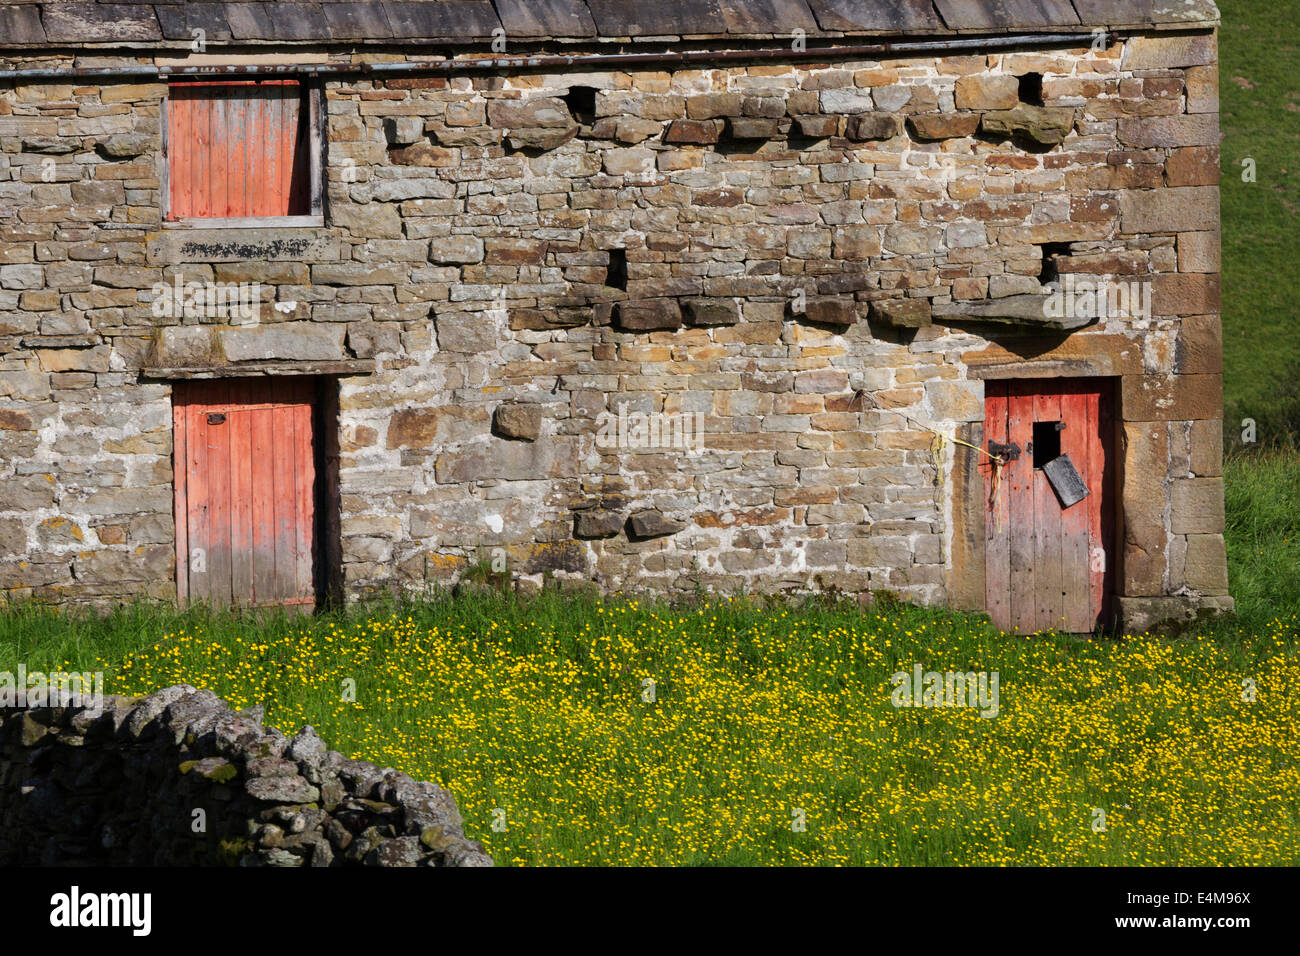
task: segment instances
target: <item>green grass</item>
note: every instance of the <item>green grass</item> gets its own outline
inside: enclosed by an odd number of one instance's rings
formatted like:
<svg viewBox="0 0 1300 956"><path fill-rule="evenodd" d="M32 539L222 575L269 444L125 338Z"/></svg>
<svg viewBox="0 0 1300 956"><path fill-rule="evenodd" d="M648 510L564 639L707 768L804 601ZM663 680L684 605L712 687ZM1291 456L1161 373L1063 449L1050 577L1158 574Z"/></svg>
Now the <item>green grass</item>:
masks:
<svg viewBox="0 0 1300 956"><path fill-rule="evenodd" d="M21 605L0 616L0 668L106 669L110 690L140 692L182 681L212 688L236 706L265 702L268 723L289 732L311 722L336 750L439 782L455 794L469 830L503 864L1057 864L1293 864L1300 860L1300 772L1297 767L1300 600L1300 455L1277 452L1229 456L1228 543L1239 616L1197 622L1180 634L1083 640L1066 636L1008 637L980 618L887 603L866 612L850 604L722 601L692 608L547 595L526 602L490 595L359 607L311 618L263 615L253 618L133 606L95 619ZM898 709L891 704L892 675L920 663L925 670L998 673L1000 714L986 721L970 708ZM345 679L356 683L356 702L341 699ZM1242 681L1253 680L1259 696L1243 701ZM1106 831L1092 830L1097 809L1106 812Z"/></svg>
<svg viewBox="0 0 1300 956"><path fill-rule="evenodd" d="M1232 626L1238 628L1264 628L1273 617L1292 618L1300 613L1300 453L1280 451L1230 454L1225 462L1225 500L1230 588L1236 602L1237 620Z"/></svg>
<svg viewBox="0 0 1300 956"><path fill-rule="evenodd" d="M1223 305L1226 433L1231 440L1239 438L1242 418L1256 419L1260 443L1294 446L1300 430L1300 349L1296 335L1295 265L1300 259L1300 189L1300 52L1300 21L1292 7L1269 0L1220 0L1220 97L1222 144ZM1248 157L1256 161L1256 183L1243 182L1241 161Z"/></svg>

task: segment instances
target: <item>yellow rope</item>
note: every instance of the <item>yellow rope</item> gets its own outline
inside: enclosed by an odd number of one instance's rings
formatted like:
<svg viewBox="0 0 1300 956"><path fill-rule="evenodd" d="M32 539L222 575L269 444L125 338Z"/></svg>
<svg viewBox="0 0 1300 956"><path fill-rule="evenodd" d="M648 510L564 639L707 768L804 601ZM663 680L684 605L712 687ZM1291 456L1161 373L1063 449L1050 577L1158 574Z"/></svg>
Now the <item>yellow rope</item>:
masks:
<svg viewBox="0 0 1300 956"><path fill-rule="evenodd" d="M864 388L855 392L860 405L863 399L869 399L872 407L882 411L890 411L903 417L922 429L931 432L934 437L931 444L932 454L935 458L936 474L936 484L941 490L941 471L939 463L945 441L950 441L972 449L988 458L993 466L993 479L990 491L990 497L995 517L995 532L1001 534L1001 510L998 506L998 492L1000 485L1001 469L1008 463L1002 456L993 454L982 448L955 436L948 436L939 431L937 427L921 422L905 412L881 408L875 400Z"/></svg>

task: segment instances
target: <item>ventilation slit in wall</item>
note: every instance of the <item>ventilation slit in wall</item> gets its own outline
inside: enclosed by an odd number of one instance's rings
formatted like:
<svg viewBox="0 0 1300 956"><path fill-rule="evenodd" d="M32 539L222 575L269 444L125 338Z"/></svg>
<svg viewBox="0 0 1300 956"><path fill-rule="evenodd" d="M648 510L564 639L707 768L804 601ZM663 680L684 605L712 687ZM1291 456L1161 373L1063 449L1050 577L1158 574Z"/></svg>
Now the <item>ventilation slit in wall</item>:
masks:
<svg viewBox="0 0 1300 956"><path fill-rule="evenodd" d="M1059 272L1055 260L1056 256L1068 256L1070 251L1070 244L1065 242L1049 242L1041 244L1042 266L1038 277L1040 284L1045 286L1059 279Z"/></svg>
<svg viewBox="0 0 1300 956"><path fill-rule="evenodd" d="M609 262L605 282L606 286L622 291L626 291L628 274L627 269L627 260L626 249L610 249L609 254Z"/></svg>
<svg viewBox="0 0 1300 956"><path fill-rule="evenodd" d="M1031 105L1043 106L1043 77L1041 73L1032 72L1018 76L1018 97L1021 102Z"/></svg>
<svg viewBox="0 0 1300 956"><path fill-rule="evenodd" d="M576 86L569 89L567 93L562 97L574 119L582 125L590 125L595 122L596 110L596 96L599 91L595 87L581 86Z"/></svg>

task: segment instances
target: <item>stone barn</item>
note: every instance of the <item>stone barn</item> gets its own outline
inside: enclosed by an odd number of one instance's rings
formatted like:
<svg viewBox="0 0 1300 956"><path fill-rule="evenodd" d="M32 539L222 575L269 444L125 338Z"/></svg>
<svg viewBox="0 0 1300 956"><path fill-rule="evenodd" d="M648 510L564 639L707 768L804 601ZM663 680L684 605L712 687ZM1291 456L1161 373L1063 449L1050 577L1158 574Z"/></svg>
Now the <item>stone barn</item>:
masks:
<svg viewBox="0 0 1300 956"><path fill-rule="evenodd" d="M0 0L0 598L100 605L133 598L300 606L473 580L670 594L768 592L875 595L986 612L1006 630L1128 628L1230 607L1223 534L1216 10L1209 0L516 0L253 2Z"/></svg>

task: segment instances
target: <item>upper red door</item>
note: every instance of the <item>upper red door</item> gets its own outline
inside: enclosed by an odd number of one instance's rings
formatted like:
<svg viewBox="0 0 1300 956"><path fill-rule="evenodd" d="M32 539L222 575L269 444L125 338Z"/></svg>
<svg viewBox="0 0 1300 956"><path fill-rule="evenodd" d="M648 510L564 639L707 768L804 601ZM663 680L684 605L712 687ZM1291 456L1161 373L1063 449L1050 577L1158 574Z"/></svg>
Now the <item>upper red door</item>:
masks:
<svg viewBox="0 0 1300 956"><path fill-rule="evenodd" d="M304 376L279 379L224 379L175 383L173 398L178 597L183 601L202 601L217 605L315 605L316 597L315 488L314 381Z"/></svg>
<svg viewBox="0 0 1300 956"><path fill-rule="evenodd" d="M1083 633L1107 625L1114 572L1114 532L1113 391L1107 379L1036 379L986 382L985 447L1006 460L999 468L984 459L986 532L986 606L993 623L1004 630L1026 633L1050 629ZM1089 493L1072 505L1055 490L1049 475L1063 470L1044 466L1065 454Z"/></svg>
<svg viewBox="0 0 1300 956"><path fill-rule="evenodd" d="M311 204L306 92L297 80L268 79L238 81L223 80L179 81L170 85L167 107L168 218L229 218L309 215Z"/></svg>

